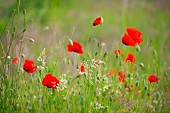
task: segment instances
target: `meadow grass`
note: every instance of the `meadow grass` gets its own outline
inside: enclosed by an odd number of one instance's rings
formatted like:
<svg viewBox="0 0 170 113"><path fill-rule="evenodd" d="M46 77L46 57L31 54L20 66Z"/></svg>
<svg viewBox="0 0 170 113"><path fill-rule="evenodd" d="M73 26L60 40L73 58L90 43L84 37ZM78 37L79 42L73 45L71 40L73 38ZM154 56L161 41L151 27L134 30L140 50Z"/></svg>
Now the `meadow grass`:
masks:
<svg viewBox="0 0 170 113"><path fill-rule="evenodd" d="M88 113L137 112L143 113L148 112L169 112L169 100L168 96L169 90L169 76L170 69L168 69L169 63L169 45L170 37L169 26L170 14L168 9L154 8L154 1L144 2L134 1L131 3L124 1L119 1L115 0L114 2L100 1L100 4L95 1L83 1L81 5L77 0L58 2L54 1L48 2L49 1L42 2L36 1L32 2L16 0L18 2L10 6L14 9L8 18L4 16L4 20L0 20L1 24L0 31L0 39L1 43L0 50L0 88L1 92L0 107L0 112L4 113L19 112L31 112L46 113L51 112L66 113L70 112L81 113ZM131 27L138 28L142 33L144 41L140 46L140 52L136 52L136 47L131 47L124 45L121 41L122 36L126 31L126 27ZM44 87L41 82L48 72L60 80L59 86L55 89ZM71 53L67 51L67 45L76 40L82 44L84 53L79 55L75 52ZM28 74L23 68L23 64L26 59L32 59L38 67L34 73ZM124 60L129 52L134 54L136 59L136 63L128 63L121 59L123 54ZM93 20L100 15L105 19L103 25L92 26ZM157 82L151 83L147 80L150 74L155 74L162 79ZM125 83L120 82L118 74L122 69L126 75ZM112 51L122 49L122 55L116 54ZM15 57L19 58L18 64L13 64L12 61ZM80 73L80 67L83 64L85 68L85 73ZM33 6L35 11L32 11ZM35 19L32 20L32 15Z"/></svg>

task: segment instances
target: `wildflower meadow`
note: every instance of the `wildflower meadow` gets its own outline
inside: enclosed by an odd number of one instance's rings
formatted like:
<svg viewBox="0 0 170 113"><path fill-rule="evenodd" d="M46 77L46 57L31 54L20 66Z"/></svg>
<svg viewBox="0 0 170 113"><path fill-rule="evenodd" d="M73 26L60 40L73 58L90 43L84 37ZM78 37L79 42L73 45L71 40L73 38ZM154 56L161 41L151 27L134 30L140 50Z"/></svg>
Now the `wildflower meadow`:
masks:
<svg viewBox="0 0 170 113"><path fill-rule="evenodd" d="M17 0L13 1L0 0L0 32L0 113L91 113L170 113L170 100L169 96L170 90L170 37L170 9L168 6L169 0L146 0L142 1L130 0L115 0L103 1L89 0L81 2L77 0L63 1L48 0L40 1Z"/></svg>

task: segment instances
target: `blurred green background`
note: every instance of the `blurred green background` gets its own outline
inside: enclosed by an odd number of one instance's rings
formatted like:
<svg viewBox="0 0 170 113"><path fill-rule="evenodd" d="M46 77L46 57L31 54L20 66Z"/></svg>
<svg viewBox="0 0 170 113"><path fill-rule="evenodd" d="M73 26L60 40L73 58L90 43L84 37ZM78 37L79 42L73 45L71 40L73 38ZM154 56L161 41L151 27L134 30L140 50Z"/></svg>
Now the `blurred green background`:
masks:
<svg viewBox="0 0 170 113"><path fill-rule="evenodd" d="M19 12L18 11L14 20L14 24L17 28L17 35L24 29L24 21L23 10L26 10L26 31L24 35L26 37L32 38L36 41L33 43L26 41L24 43L24 47L23 52L27 59L36 59L40 54L45 47L48 55L55 51L58 47L58 41L62 40L64 36L67 36L73 40L79 41L83 46L83 48L86 48L86 44L91 26L96 17L102 16L104 20L104 24L92 27L90 38L95 38L101 43L105 43L107 50L113 51L115 49L121 49L124 44L121 44L121 39L125 32L127 27L132 27L136 28L143 33L142 37L145 41L140 45L141 49L141 53L136 53L137 60L137 64L141 62L145 64L147 73L153 73L152 68L162 73L161 77L163 85L166 86L165 89L167 101L169 101L170 84L169 83L170 65L170 0L82 0L84 1L76 0L21 0ZM4 28L9 20L14 9L18 10L17 7L17 0L0 0L0 33L2 33ZM6 32L7 30L11 31L11 21L10 20L3 34L1 39L0 39L4 46L9 42L11 38L10 35L6 38ZM19 50L20 44L17 44L16 49L16 57L18 57ZM126 51L135 51L135 47L126 47ZM95 51L95 47L92 43L91 48L91 52ZM152 55L153 51L157 53L156 57ZM152 61L155 61L155 65L150 65ZM22 37L18 37L16 41L22 39ZM117 48L117 44L121 45L121 48ZM74 35L71 37L72 33Z"/></svg>
<svg viewBox="0 0 170 113"><path fill-rule="evenodd" d="M32 1L28 0L21 0L19 12L16 16L14 26L18 26L17 27L18 32L24 30L23 20L24 17L22 13L25 8L26 12L26 26L27 31L25 35L27 37L33 38L35 41L35 43L25 42L24 52L28 57L32 58L39 55L43 48L47 48L47 53L55 50L57 42L57 40L61 39L65 36L70 37L74 30L74 33L71 39L81 42L85 46L87 39L89 31L95 18L102 16L104 19L104 23L100 26L96 26L92 28L91 34L91 38L96 38L100 43L105 42L108 50L117 43L121 43L121 39L123 35L126 31L126 27L133 27L138 29L143 33L142 37L145 41L141 45L142 50L144 56L141 56L141 62L143 57L147 57L147 53L153 51L151 50L156 50L159 58L160 64L168 68L170 60L170 8L168 4L170 4L170 0L86 0L82 1L76 0L42 0L44 1L36 0ZM0 0L0 34L11 15L13 9L17 9L17 0ZM5 43L5 33L4 36L1 40ZM9 23L6 30L10 29L10 25Z"/></svg>

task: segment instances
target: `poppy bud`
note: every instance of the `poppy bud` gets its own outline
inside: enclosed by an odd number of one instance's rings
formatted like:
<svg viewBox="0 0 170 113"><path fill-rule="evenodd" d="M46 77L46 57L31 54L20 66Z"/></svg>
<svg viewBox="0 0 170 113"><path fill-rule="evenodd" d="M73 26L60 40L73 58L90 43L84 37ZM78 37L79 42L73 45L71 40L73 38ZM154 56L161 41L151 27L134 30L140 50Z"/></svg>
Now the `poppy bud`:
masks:
<svg viewBox="0 0 170 113"><path fill-rule="evenodd" d="M16 32L16 27L15 28L14 26L13 31Z"/></svg>
<svg viewBox="0 0 170 113"><path fill-rule="evenodd" d="M98 53L98 52L96 50L95 55L96 57Z"/></svg>
<svg viewBox="0 0 170 113"><path fill-rule="evenodd" d="M116 58L118 58L119 54L120 53L116 52Z"/></svg>
<svg viewBox="0 0 170 113"><path fill-rule="evenodd" d="M34 42L34 39L30 38L29 39L30 42Z"/></svg>
<svg viewBox="0 0 170 113"><path fill-rule="evenodd" d="M103 56L103 58L107 58L106 57L108 53L106 51Z"/></svg>
<svg viewBox="0 0 170 113"><path fill-rule="evenodd" d="M136 81L135 86L138 87L139 85L139 81Z"/></svg>
<svg viewBox="0 0 170 113"><path fill-rule="evenodd" d="M8 37L9 33L9 30L7 30L7 32L6 36Z"/></svg>
<svg viewBox="0 0 170 113"><path fill-rule="evenodd" d="M76 69L79 69L79 65L77 63Z"/></svg>
<svg viewBox="0 0 170 113"><path fill-rule="evenodd" d="M26 15L26 10L23 10L23 15Z"/></svg>
<svg viewBox="0 0 170 113"><path fill-rule="evenodd" d="M139 52L140 52L140 46L138 44L136 47L136 51Z"/></svg>
<svg viewBox="0 0 170 113"><path fill-rule="evenodd" d="M15 35L15 33L12 33L12 39L14 39Z"/></svg>
<svg viewBox="0 0 170 113"><path fill-rule="evenodd" d="M17 0L17 5L20 6L20 0Z"/></svg>
<svg viewBox="0 0 170 113"><path fill-rule="evenodd" d="M25 58L25 55L23 54L20 55L22 56L20 57Z"/></svg>
<svg viewBox="0 0 170 113"><path fill-rule="evenodd" d="M145 85L144 90L147 90L149 88L146 86Z"/></svg>
<svg viewBox="0 0 170 113"><path fill-rule="evenodd" d="M157 54L156 50L153 50L153 55L156 56Z"/></svg>
<svg viewBox="0 0 170 113"><path fill-rule="evenodd" d="M141 63L138 65L142 68L144 68L144 64L142 63Z"/></svg>
<svg viewBox="0 0 170 113"><path fill-rule="evenodd" d="M119 65L122 66L122 61L119 61Z"/></svg>
<svg viewBox="0 0 170 113"><path fill-rule="evenodd" d="M68 66L71 62L70 59L69 61L68 59Z"/></svg>
<svg viewBox="0 0 170 113"><path fill-rule="evenodd" d="M25 32L27 30L25 29L24 28L22 32Z"/></svg>
<svg viewBox="0 0 170 113"><path fill-rule="evenodd" d="M68 39L70 45L73 46L73 41L70 39Z"/></svg>

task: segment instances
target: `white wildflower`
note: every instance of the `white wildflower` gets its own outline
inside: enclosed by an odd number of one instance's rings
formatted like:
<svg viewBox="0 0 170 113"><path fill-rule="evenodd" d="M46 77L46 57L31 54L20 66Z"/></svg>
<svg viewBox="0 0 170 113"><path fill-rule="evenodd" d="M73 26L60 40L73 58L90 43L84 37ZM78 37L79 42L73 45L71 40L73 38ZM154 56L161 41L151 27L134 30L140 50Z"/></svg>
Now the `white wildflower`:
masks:
<svg viewBox="0 0 170 113"><path fill-rule="evenodd" d="M37 60L41 62L42 65L39 66L40 69L43 70L46 64L46 60L45 62L46 58L46 54L45 47L42 52L41 51L40 55Z"/></svg>

